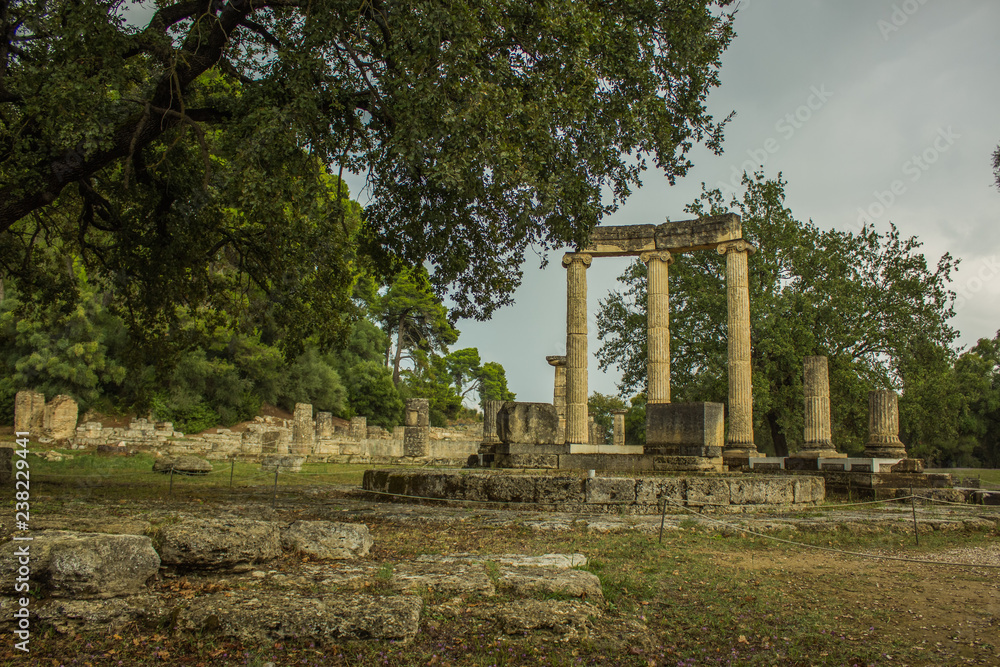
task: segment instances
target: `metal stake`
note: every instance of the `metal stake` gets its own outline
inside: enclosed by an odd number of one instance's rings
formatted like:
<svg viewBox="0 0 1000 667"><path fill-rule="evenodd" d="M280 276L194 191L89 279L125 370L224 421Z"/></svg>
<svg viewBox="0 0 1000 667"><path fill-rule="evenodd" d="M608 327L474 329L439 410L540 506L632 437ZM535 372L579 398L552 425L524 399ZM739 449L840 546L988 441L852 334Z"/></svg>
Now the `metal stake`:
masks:
<svg viewBox="0 0 1000 667"><path fill-rule="evenodd" d="M174 467L175 466L171 465L169 473L169 495L173 496L172 495L173 476L174 472Z"/></svg>
<svg viewBox="0 0 1000 667"><path fill-rule="evenodd" d="M275 470L274 489L274 496L272 504L272 508L276 507L277 491L278 477L279 465L276 464Z"/></svg>
<svg viewBox="0 0 1000 667"><path fill-rule="evenodd" d="M911 508L913 520L914 529L915 541L916 546L919 546L919 542L918 527L916 515L915 510L915 498L913 494L913 489L911 486L910 490L911 502Z"/></svg>
<svg viewBox="0 0 1000 667"><path fill-rule="evenodd" d="M662 544L663 533L664 529L665 513L667 502L666 498L662 498L663 503L661 517L661 522L659 532L659 543Z"/></svg>
<svg viewBox="0 0 1000 667"><path fill-rule="evenodd" d="M233 485L233 478L235 463L235 459L232 459L231 464L230 486L231 489Z"/></svg>

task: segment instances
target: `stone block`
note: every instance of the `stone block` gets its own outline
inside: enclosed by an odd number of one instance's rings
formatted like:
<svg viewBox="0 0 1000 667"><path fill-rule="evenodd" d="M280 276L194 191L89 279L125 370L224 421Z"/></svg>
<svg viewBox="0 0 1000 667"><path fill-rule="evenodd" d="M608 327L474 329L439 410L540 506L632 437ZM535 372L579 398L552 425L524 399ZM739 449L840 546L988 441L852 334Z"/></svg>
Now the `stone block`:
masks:
<svg viewBox="0 0 1000 667"><path fill-rule="evenodd" d="M32 542L9 542L0 548L0 564L4 573L12 575L17 569L16 547L30 543L32 579L41 583L51 597L94 598L108 598L134 594L144 589L146 580L158 572L160 561L149 537L137 535L119 535L56 530L34 532Z"/></svg>
<svg viewBox="0 0 1000 667"><path fill-rule="evenodd" d="M586 480L586 502L601 504L634 504L637 498L636 491L637 481L631 478L592 478Z"/></svg>
<svg viewBox="0 0 1000 667"><path fill-rule="evenodd" d="M745 479L733 479L729 481L730 499L730 504L739 505L764 504L766 502L766 493L760 477L756 477Z"/></svg>
<svg viewBox="0 0 1000 667"><path fill-rule="evenodd" d="M686 500L688 505L730 505L730 492L728 480L724 479L716 479L708 477L692 477L687 479L686 490Z"/></svg>
<svg viewBox="0 0 1000 667"><path fill-rule="evenodd" d="M14 426L16 432L28 432L33 440L43 435L45 407L45 396L38 392L27 390L18 391L15 397L15 413Z"/></svg>
<svg viewBox="0 0 1000 667"><path fill-rule="evenodd" d="M279 473L294 473L301 472L303 464L307 458L301 456L285 455L267 455L262 460L261 469L265 472L273 472L277 469Z"/></svg>
<svg viewBox="0 0 1000 667"><path fill-rule="evenodd" d="M158 472L166 474L173 470L174 474L197 475L202 475L210 473L213 469L211 463L203 459L192 456L178 456L176 457L165 457L157 459L154 463L152 467L153 472ZM126 450L124 447L116 447L112 449Z"/></svg>
<svg viewBox="0 0 1000 667"><path fill-rule="evenodd" d="M792 478L782 477L767 478L764 485L765 497L765 502L771 504L790 504L794 502L794 484Z"/></svg>
<svg viewBox="0 0 1000 667"><path fill-rule="evenodd" d="M714 216L708 216L692 220L666 222L656 226L654 236L656 250L683 250L712 247L721 242L742 238L740 217L731 213Z"/></svg>
<svg viewBox="0 0 1000 667"><path fill-rule="evenodd" d="M686 483L684 478L668 477L645 477L637 480L636 489L636 501L641 504L648 504L655 505L660 503L662 498L667 498L677 504L682 504L686 494Z"/></svg>
<svg viewBox="0 0 1000 667"><path fill-rule="evenodd" d="M369 530L364 524L354 524L325 521L295 521L281 533L281 543L285 549L322 559L356 559L367 555L373 543Z"/></svg>
<svg viewBox="0 0 1000 667"><path fill-rule="evenodd" d="M576 477L560 477L538 476L535 481L535 496L538 502L551 503L577 503L584 502L586 498L584 490L584 481Z"/></svg>
<svg viewBox="0 0 1000 667"><path fill-rule="evenodd" d="M318 412L316 416L316 436L324 438L332 437L333 433L333 424L332 413L328 412Z"/></svg>
<svg viewBox="0 0 1000 667"><path fill-rule="evenodd" d="M645 452L651 454L661 454L673 456L691 456L720 457L722 453L724 428L724 406L720 403L663 403L647 405L647 426Z"/></svg>
<svg viewBox="0 0 1000 667"><path fill-rule="evenodd" d="M545 469L555 469L559 468L559 454L498 454L494 456L494 461L497 467L502 468Z"/></svg>
<svg viewBox="0 0 1000 667"><path fill-rule="evenodd" d="M361 440L367 438L367 418L363 416L358 417L353 417L350 422L350 438L357 440Z"/></svg>
<svg viewBox="0 0 1000 667"><path fill-rule="evenodd" d="M545 403L506 402L497 415L497 434L501 442L508 444L513 443L526 444L553 445L558 443L559 419L555 406Z"/></svg>
<svg viewBox="0 0 1000 667"><path fill-rule="evenodd" d="M187 568L204 569L229 569L246 570L251 564L272 560L281 554L281 537L278 525L272 522L243 519L192 519L160 528L162 542L161 557L164 564Z"/></svg>
<svg viewBox="0 0 1000 667"><path fill-rule="evenodd" d="M55 440L64 440L72 438L75 434L78 416L78 404L68 395L58 395L45 405L43 419L43 431L46 436Z"/></svg>
<svg viewBox="0 0 1000 667"><path fill-rule="evenodd" d="M487 476L485 487L488 499L495 502L532 503L536 502L535 478L526 476L499 474Z"/></svg>

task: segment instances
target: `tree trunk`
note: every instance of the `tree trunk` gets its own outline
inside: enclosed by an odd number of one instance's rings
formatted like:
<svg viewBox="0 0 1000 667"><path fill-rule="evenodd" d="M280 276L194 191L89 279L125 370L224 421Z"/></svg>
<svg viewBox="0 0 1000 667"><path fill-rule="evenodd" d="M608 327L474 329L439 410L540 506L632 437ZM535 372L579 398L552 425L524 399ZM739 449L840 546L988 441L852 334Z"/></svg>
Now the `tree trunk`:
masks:
<svg viewBox="0 0 1000 667"><path fill-rule="evenodd" d="M400 372L399 368L402 355L403 329L404 328L405 314L398 323L396 347L393 369L393 374L392 378L395 386L398 386L400 382Z"/></svg>
<svg viewBox="0 0 1000 667"><path fill-rule="evenodd" d="M770 431L772 440L775 450L776 457L786 457L789 455L786 435L779 425L776 416L774 412L769 412L766 418Z"/></svg>

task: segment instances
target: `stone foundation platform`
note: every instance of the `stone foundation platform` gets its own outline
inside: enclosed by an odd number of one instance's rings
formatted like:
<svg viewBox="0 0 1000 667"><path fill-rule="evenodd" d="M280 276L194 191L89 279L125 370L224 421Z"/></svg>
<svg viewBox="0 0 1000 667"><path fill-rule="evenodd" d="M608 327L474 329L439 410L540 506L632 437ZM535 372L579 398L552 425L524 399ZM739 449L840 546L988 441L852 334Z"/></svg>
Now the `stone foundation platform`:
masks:
<svg viewBox="0 0 1000 667"><path fill-rule="evenodd" d="M660 512L662 499L667 499L668 504L725 511L739 511L759 507L799 508L820 503L826 498L823 478L802 475L774 477L757 474L747 475L589 477L572 474L533 474L493 470L485 471L426 471L398 469L366 470L362 484L364 490L395 495L396 499L465 501L471 503L494 503L512 508L528 505L533 509L560 511L584 510L596 513L653 514Z"/></svg>

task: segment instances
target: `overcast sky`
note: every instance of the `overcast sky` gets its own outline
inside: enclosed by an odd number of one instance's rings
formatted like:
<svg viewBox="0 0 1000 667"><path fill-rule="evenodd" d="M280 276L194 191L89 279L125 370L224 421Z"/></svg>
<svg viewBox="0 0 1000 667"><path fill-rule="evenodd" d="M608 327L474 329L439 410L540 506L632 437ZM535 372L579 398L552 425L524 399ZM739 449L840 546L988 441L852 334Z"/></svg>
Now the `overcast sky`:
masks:
<svg viewBox="0 0 1000 667"><path fill-rule="evenodd" d="M692 154L693 169L673 187L654 172L647 172L643 184L620 210L602 223L612 225L651 223L687 218L682 208L698 196L703 181L713 187L738 180L742 171L762 164L768 178L782 172L787 181L786 204L798 220L812 220L820 229L858 229L861 215L883 232L892 221L904 236L917 235L931 266L945 251L962 260L952 289L960 295L953 324L961 333L960 344L968 346L1000 329L1000 194L993 182L990 156L1000 142L1000 41L1000 2L989 0L803 0L794 1L742 0L735 23L737 36L722 59L721 84L709 97L709 108L718 119L735 109L737 115L727 128L723 156L699 149ZM524 283L515 296L516 304L496 312L490 322L460 321L461 338L453 349L476 346L484 359L504 364L510 388L521 401L552 402L553 373L544 356L565 353L565 271L560 264L561 252L550 255L550 267L539 271L537 258L527 257ZM614 289L628 259L599 258L588 271L590 338L590 392L617 393L618 372L600 373L594 355L598 346L594 316L600 300ZM351 183L353 193L362 194L358 181Z"/></svg>

